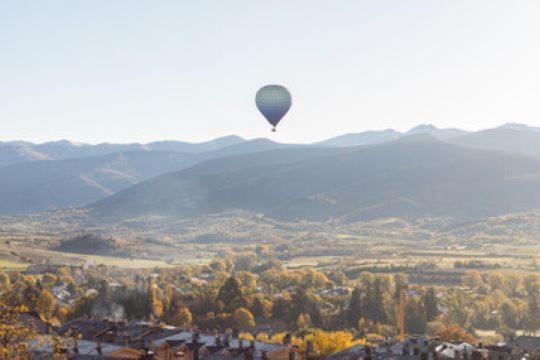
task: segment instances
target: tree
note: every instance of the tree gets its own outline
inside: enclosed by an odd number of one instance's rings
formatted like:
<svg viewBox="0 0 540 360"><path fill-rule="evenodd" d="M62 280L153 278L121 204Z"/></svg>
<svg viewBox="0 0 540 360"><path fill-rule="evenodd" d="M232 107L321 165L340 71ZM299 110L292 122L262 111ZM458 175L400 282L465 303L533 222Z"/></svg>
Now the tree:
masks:
<svg viewBox="0 0 540 360"><path fill-rule="evenodd" d="M465 272L465 273L462 277L462 281L463 285L468 287L472 289L475 288L481 287L484 283L481 275L479 271L475 270L469 270Z"/></svg>
<svg viewBox="0 0 540 360"><path fill-rule="evenodd" d="M285 319L288 313L289 309L290 303L285 297L281 296L282 297L277 297L274 301L272 307L272 317L274 318L281 319Z"/></svg>
<svg viewBox="0 0 540 360"><path fill-rule="evenodd" d="M5 290L9 289L11 282L9 275L2 271L0 271L0 289L4 289Z"/></svg>
<svg viewBox="0 0 540 360"><path fill-rule="evenodd" d="M349 326L356 327L363 314L362 311L362 293L360 287L355 287L351 295L351 299L349 305L348 314Z"/></svg>
<svg viewBox="0 0 540 360"><path fill-rule="evenodd" d="M222 302L226 305L225 309L230 312L241 307L247 307L247 302L243 294L239 283L235 277L230 277L220 288L216 300Z"/></svg>
<svg viewBox="0 0 540 360"><path fill-rule="evenodd" d="M326 356L356 345L364 344L364 341L355 341L353 336L350 332L342 331L328 332L320 330L316 330L313 334L313 343L314 347L322 356Z"/></svg>
<svg viewBox="0 0 540 360"><path fill-rule="evenodd" d="M503 325L511 329L518 329L522 328L525 324L524 323L527 316L527 304L525 301L518 299L508 299L502 303L499 309L499 313L502 325Z"/></svg>
<svg viewBox="0 0 540 360"><path fill-rule="evenodd" d="M257 284L257 283L255 275L250 272L240 271L242 272L237 272L235 277L236 277L240 284L243 293L251 294L255 291Z"/></svg>
<svg viewBox="0 0 540 360"><path fill-rule="evenodd" d="M405 316L406 332L410 334L424 334L426 330L426 314L421 300L417 298L410 298L406 305L405 310Z"/></svg>
<svg viewBox="0 0 540 360"><path fill-rule="evenodd" d="M292 323L296 322L300 314L309 313L311 309L311 300L304 289L300 287L297 287L295 292L291 295L291 303L289 317L290 322Z"/></svg>
<svg viewBox="0 0 540 360"><path fill-rule="evenodd" d="M248 254L243 254L236 257L235 259L234 266L236 271L250 271L256 264L255 258L255 254L251 253L246 253Z"/></svg>
<svg viewBox="0 0 540 360"><path fill-rule="evenodd" d="M528 310L526 326L529 331L534 334L540 329L540 275L530 274L523 279L523 283L527 296Z"/></svg>
<svg viewBox="0 0 540 360"><path fill-rule="evenodd" d="M268 246L263 244L259 244L256 248L256 253L259 261L261 261L263 257L267 256L269 250Z"/></svg>
<svg viewBox="0 0 540 360"><path fill-rule="evenodd" d="M250 328L255 326L255 322L253 316L249 310L245 308L237 308L233 313L233 319L239 328L243 329Z"/></svg>
<svg viewBox="0 0 540 360"><path fill-rule="evenodd" d="M32 327L31 327L19 322L21 310L19 306L15 306L11 304L7 300L0 296L0 359L29 359L33 358L32 354L28 351L27 347L23 344L31 340L35 335Z"/></svg>
<svg viewBox="0 0 540 360"><path fill-rule="evenodd" d="M159 318L163 316L164 312L164 306L161 293L158 288L152 288L150 292L150 296L152 305L152 311L155 316Z"/></svg>
<svg viewBox="0 0 540 360"><path fill-rule="evenodd" d="M308 314L303 313L299 315L296 321L296 326L300 329L304 329L310 327L311 323L311 319L309 315L310 314Z"/></svg>
<svg viewBox="0 0 540 360"><path fill-rule="evenodd" d="M426 292L423 297L423 304L427 320L427 321L431 321L435 319L439 314L439 308L438 301L436 295L434 287L430 287Z"/></svg>
<svg viewBox="0 0 540 360"><path fill-rule="evenodd" d="M489 284L492 291L495 290L499 289L500 290L507 291L508 287L508 281L506 277L504 275L499 272L494 272L496 273L490 273L488 277Z"/></svg>
<svg viewBox="0 0 540 360"><path fill-rule="evenodd" d="M461 326L468 326L471 314L471 310L467 299L463 293L459 291L450 291L447 297L448 317L452 323L453 322Z"/></svg>
<svg viewBox="0 0 540 360"><path fill-rule="evenodd" d="M475 343L476 339L457 324L454 324L447 327L443 330L438 332L437 335L442 341L453 342L460 342Z"/></svg>
<svg viewBox="0 0 540 360"><path fill-rule="evenodd" d="M185 328L189 328L187 327L191 326L192 320L192 315L190 311L187 307L183 307L174 315L173 320L174 325L179 326Z"/></svg>
<svg viewBox="0 0 540 360"><path fill-rule="evenodd" d="M387 319L386 312L384 306L384 302L383 293L381 287L381 280L378 276L375 281L372 302L371 300L372 314L372 319L376 322L382 323L386 323Z"/></svg>
<svg viewBox="0 0 540 360"><path fill-rule="evenodd" d="M255 318L261 318L265 316L266 310L265 311L265 306L261 297L257 296L256 296L253 301L252 312Z"/></svg>
<svg viewBox="0 0 540 360"><path fill-rule="evenodd" d="M51 319L56 307L56 300L53 295L49 290L43 290L40 294L37 300L36 305L36 309L40 315L47 319Z"/></svg>

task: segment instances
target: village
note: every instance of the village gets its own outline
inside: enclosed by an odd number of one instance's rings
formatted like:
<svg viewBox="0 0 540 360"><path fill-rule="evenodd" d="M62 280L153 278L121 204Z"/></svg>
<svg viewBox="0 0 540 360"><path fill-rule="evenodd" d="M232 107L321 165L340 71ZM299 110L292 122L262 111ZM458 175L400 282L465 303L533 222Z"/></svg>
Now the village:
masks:
<svg viewBox="0 0 540 360"><path fill-rule="evenodd" d="M185 359L196 360L200 359L277 360L297 360L342 359L346 360L373 359L428 359L485 360L538 359L540 355L540 337L522 336L492 345L472 344L461 342L446 342L436 338L428 338L421 336L412 336L393 341L389 339L368 345L356 345L325 356L320 355L314 348L312 340L307 340L304 347L291 343L291 334L285 334L281 344L269 343L261 341L243 339L236 330L229 334L196 330L188 330L168 325L141 320L129 322L83 317L68 322L60 328L54 330L35 319L33 325L45 332L28 344L34 355L41 359L158 359L162 360ZM33 321L28 319L33 314L26 314L27 321ZM308 339L310 334L304 334Z"/></svg>
<svg viewBox="0 0 540 360"><path fill-rule="evenodd" d="M283 268L268 251L259 250L258 261L246 264L246 254L214 259L210 264L166 269L125 269L100 265L71 266L48 264L33 265L21 272L5 272L0 274L3 311L12 318L3 318L3 323L26 330L24 337L4 331L4 347L30 354L39 359L247 359L295 359L299 360L322 359L538 359L540 355L540 338L531 331L512 331L509 326L520 329L537 323L503 301L499 308L478 314L478 304L468 288L496 293L499 298L503 292L537 291L537 279L522 280L502 275L492 276L471 269L461 274L465 287L451 284L434 288L417 285L406 285L406 277L398 273L393 275L361 273L358 279L351 280L334 270L306 267L294 269ZM483 336L474 330L482 322L498 330L497 336Z"/></svg>

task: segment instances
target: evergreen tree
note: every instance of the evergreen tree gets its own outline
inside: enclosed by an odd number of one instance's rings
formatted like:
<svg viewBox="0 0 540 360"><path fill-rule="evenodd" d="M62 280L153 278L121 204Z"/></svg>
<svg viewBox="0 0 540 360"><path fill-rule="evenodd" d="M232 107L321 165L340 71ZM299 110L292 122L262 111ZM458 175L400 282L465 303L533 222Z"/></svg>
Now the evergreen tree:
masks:
<svg viewBox="0 0 540 360"><path fill-rule="evenodd" d="M373 315L372 320L379 323L386 323L387 320L386 311L384 307L384 299L383 294L381 288L381 282L378 277L375 281L372 302L371 300L373 311Z"/></svg>
<svg viewBox="0 0 540 360"><path fill-rule="evenodd" d="M350 327L356 327L360 318L362 318L362 293L360 287L355 287L351 295L351 299L349 304L348 313L348 322Z"/></svg>
<svg viewBox="0 0 540 360"><path fill-rule="evenodd" d="M312 302L311 309L309 315L311 319L312 324L316 327L320 328L324 328L325 327L324 318L319 306L316 302Z"/></svg>
<svg viewBox="0 0 540 360"><path fill-rule="evenodd" d="M255 297L252 308L252 313L255 318L260 318L264 317L265 313L265 310L263 302L261 298L259 297Z"/></svg>
<svg viewBox="0 0 540 360"><path fill-rule="evenodd" d="M292 294L290 311L289 315L289 319L291 322L295 322L301 314L309 313L311 309L311 300L304 289L300 287L297 287L295 292Z"/></svg>
<svg viewBox="0 0 540 360"><path fill-rule="evenodd" d="M411 298L407 303L405 309L405 316L406 332L409 334L424 334L426 330L426 314L421 300L417 298Z"/></svg>
<svg viewBox="0 0 540 360"><path fill-rule="evenodd" d="M278 297L278 298L274 300L272 308L272 317L276 319L285 319L288 313L290 303L289 302L286 298L282 297Z"/></svg>
<svg viewBox="0 0 540 360"><path fill-rule="evenodd" d="M431 321L439 315L439 307L438 302L435 291L433 287L430 287L424 295L423 298L423 303L427 320L427 321Z"/></svg>
<svg viewBox="0 0 540 360"><path fill-rule="evenodd" d="M225 308L228 312L232 312L236 309L243 307L247 307L247 302L242 292L241 287L239 283L235 277L231 277L220 287L216 301L221 301L225 304Z"/></svg>

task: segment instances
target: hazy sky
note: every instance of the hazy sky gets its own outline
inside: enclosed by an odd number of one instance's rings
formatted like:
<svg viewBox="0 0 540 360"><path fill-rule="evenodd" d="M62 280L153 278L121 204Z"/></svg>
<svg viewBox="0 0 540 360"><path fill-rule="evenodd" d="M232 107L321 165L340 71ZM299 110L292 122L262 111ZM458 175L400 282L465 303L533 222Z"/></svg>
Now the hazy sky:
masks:
<svg viewBox="0 0 540 360"><path fill-rule="evenodd" d="M476 129L495 126L505 122L522 122L540 126L540 1L406 0L295 1L137 0L0 0L0 140L20 139L42 141L65 138L88 142L126 142L164 139L203 140L222 135L236 134L249 138L264 136L287 142L308 142L348 132L388 128L406 130L420 123L432 123L438 126ZM259 87L269 83L284 84L293 94L293 107L274 135L255 107L254 96Z"/></svg>

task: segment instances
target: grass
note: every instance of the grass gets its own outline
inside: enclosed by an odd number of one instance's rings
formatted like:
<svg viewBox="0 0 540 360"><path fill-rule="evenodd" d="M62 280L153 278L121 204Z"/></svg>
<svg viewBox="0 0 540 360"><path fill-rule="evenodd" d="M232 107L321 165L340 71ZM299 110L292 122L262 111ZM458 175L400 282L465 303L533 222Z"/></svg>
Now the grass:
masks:
<svg viewBox="0 0 540 360"><path fill-rule="evenodd" d="M12 260L0 259L0 269L5 270L22 270L26 269L29 265L30 264L13 261Z"/></svg>
<svg viewBox="0 0 540 360"><path fill-rule="evenodd" d="M82 259L86 262L90 262L96 265L102 264L108 266L116 266L120 267L133 269L138 268L156 268L154 267L164 268L173 267L174 265L169 264L163 261L158 260L146 259L134 259L114 257L92 255L78 254L70 254Z"/></svg>

